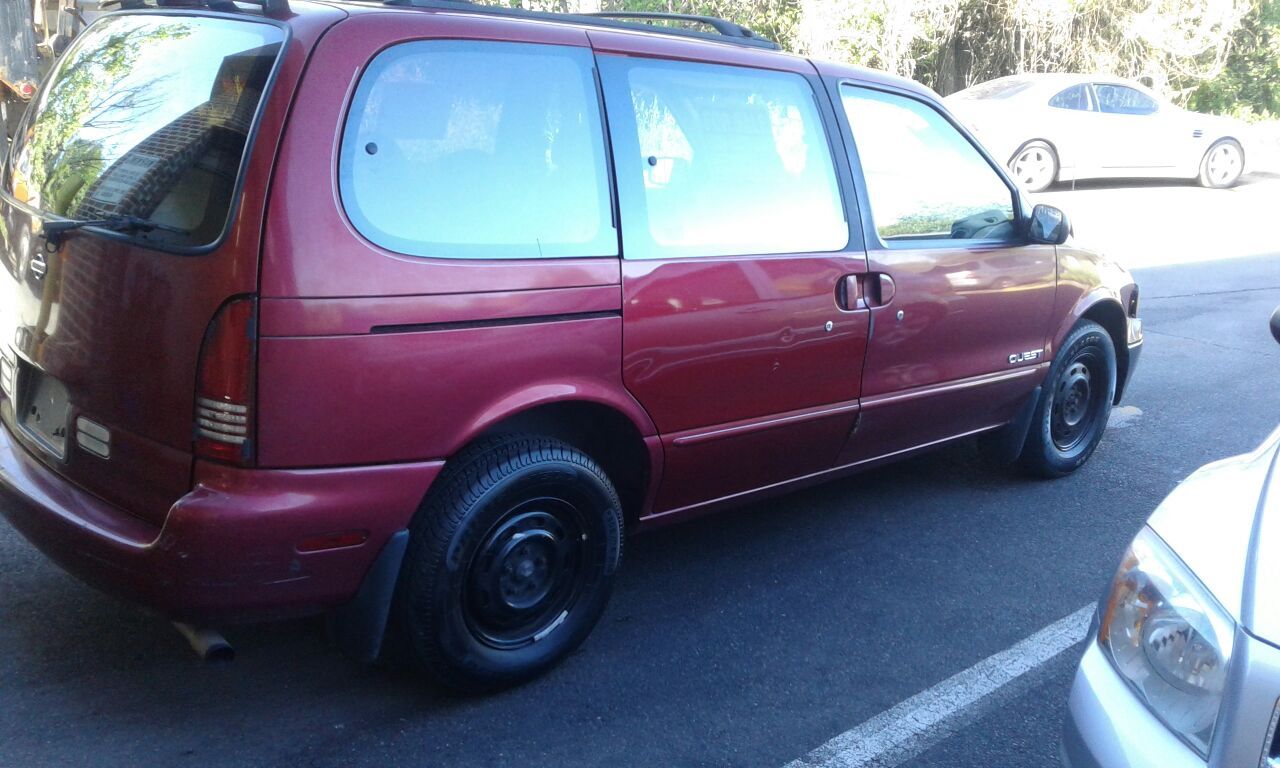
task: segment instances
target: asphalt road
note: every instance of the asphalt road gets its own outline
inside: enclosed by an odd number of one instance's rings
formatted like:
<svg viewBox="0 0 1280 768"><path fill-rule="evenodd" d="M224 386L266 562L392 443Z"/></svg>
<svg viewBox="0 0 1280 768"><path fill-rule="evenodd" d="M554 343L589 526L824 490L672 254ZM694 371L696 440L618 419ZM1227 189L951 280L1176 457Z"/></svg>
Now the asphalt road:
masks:
<svg viewBox="0 0 1280 768"><path fill-rule="evenodd" d="M1215 193L1177 185L1098 185L1049 195L1076 217L1079 237L1133 248L1141 285L1148 344L1123 412L1087 468L1062 481L1033 481L982 463L971 445L958 445L900 465L633 539L611 608L584 647L550 676L514 691L481 700L443 698L400 671L353 666L328 646L320 621L229 629L239 655L231 665L202 667L166 621L85 587L50 564L6 526L0 523L0 767L97 766L780 766L1097 599L1126 544L1159 500L1185 475L1206 461L1250 449L1280 421L1280 349L1267 334L1266 319L1280 300L1280 246L1271 221L1252 212L1280 202L1280 180L1262 180L1232 192ZM958 766L1052 766L1077 649L1070 650L970 713L965 726L906 764ZM1278 254L1244 259L1266 240ZM1141 222L1149 237L1138 238L1120 218ZM1170 204L1197 212L1194 218L1167 216ZM1214 245L1197 257L1197 238ZM1162 251L1178 264L1160 267Z"/></svg>

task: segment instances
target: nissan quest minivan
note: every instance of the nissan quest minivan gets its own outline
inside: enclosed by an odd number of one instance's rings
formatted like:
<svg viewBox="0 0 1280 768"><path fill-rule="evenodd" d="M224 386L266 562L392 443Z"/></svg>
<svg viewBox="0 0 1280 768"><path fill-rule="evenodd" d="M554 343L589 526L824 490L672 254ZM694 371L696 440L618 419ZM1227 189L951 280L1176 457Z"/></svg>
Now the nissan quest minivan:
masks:
<svg viewBox="0 0 1280 768"><path fill-rule="evenodd" d="M327 612L344 649L373 660L391 638L433 681L458 690L495 690L541 673L581 643L605 607L627 533L857 471L973 435L994 455L1045 477L1068 474L1090 458L1136 364L1142 341L1137 286L1110 259L1067 245L1070 227L1060 210L1026 204L1008 177L926 88L888 75L799 57L723 19L645 15L575 16L484 7L448 0L124 3L84 31L42 84L7 153L0 182L0 512L47 555L87 582L199 627Z"/></svg>

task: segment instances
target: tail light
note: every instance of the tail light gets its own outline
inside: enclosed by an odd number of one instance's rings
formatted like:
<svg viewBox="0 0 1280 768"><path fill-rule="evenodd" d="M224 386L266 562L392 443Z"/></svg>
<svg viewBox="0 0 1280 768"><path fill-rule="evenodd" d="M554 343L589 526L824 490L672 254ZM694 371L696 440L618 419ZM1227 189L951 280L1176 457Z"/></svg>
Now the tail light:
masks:
<svg viewBox="0 0 1280 768"><path fill-rule="evenodd" d="M36 90L35 84L29 81L22 81L18 84L17 88L19 95L24 99L30 99L34 94Z"/></svg>
<svg viewBox="0 0 1280 768"><path fill-rule="evenodd" d="M254 460L253 440L255 433L254 405L256 381L256 300L250 297L234 299L223 306L215 316L206 332L199 361L196 397L194 453L196 457L243 466L251 466Z"/></svg>

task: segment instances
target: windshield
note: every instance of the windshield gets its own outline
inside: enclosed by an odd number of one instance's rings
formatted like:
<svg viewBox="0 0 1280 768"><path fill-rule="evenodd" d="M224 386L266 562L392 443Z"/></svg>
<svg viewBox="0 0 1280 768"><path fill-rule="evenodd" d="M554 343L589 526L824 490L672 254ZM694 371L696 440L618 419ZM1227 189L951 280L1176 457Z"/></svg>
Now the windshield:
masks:
<svg viewBox="0 0 1280 768"><path fill-rule="evenodd" d="M75 219L103 219L126 216L152 220L165 227L139 233L137 238L168 246L200 247L218 240L226 226L252 126L284 39L284 31L271 24L210 17L145 14L107 17L89 27L60 62L15 138L3 185L11 196L48 214Z"/></svg>
<svg viewBox="0 0 1280 768"><path fill-rule="evenodd" d="M1029 88L1032 83L1028 80L1012 78L1002 78L974 86L955 94L954 98L968 100L1001 99L1010 97Z"/></svg>

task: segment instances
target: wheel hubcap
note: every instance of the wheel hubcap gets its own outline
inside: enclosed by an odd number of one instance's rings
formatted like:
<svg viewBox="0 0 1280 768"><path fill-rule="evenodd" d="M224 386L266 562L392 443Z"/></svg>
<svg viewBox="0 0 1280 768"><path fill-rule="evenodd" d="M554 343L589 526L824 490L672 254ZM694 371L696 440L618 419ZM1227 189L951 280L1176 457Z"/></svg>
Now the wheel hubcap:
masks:
<svg viewBox="0 0 1280 768"><path fill-rule="evenodd" d="M586 536L576 507L562 498L539 498L516 505L492 527L477 550L469 567L464 587L463 609L469 628L482 641L499 648L511 648L535 642L561 621L581 590L585 575L582 551Z"/></svg>
<svg viewBox="0 0 1280 768"><path fill-rule="evenodd" d="M1211 152L1207 164L1208 175L1215 183L1222 183L1233 179L1239 172L1241 165L1240 153L1231 144L1224 144Z"/></svg>
<svg viewBox="0 0 1280 768"><path fill-rule="evenodd" d="M1047 151L1041 148L1030 148L1019 154L1013 164L1013 174L1027 188L1038 189L1050 183L1053 172L1053 162Z"/></svg>

